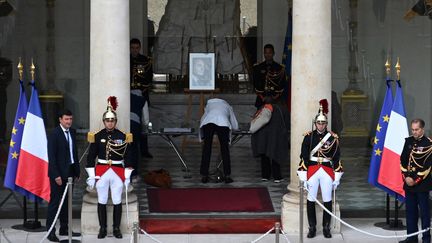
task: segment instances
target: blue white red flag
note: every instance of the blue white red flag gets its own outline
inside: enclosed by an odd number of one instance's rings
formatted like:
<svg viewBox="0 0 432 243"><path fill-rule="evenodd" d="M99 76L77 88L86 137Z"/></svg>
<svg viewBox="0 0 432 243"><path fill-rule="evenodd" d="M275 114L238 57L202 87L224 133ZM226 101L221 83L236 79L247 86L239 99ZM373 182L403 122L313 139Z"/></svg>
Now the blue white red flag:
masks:
<svg viewBox="0 0 432 243"><path fill-rule="evenodd" d="M31 81L32 88L32 92L29 105L23 132L20 154L16 178L16 184L30 192L47 201L50 201L50 184L48 174L48 163L47 142L47 138L38 95L34 80Z"/></svg>
<svg viewBox="0 0 432 243"><path fill-rule="evenodd" d="M405 138L409 136L408 127L404 105L403 94L399 79L397 82L395 99L391 113L384 145L383 156L382 155L381 165L378 177L378 182L382 185L401 195L405 196L405 192L402 185L404 184L400 167L400 158L405 142Z"/></svg>

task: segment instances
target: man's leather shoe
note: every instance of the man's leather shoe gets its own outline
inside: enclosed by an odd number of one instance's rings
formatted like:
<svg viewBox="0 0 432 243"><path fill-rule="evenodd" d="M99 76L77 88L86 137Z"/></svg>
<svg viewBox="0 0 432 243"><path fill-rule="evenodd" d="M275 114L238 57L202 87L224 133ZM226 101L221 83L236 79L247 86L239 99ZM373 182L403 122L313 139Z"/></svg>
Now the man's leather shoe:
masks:
<svg viewBox="0 0 432 243"><path fill-rule="evenodd" d="M323 230L323 234L325 238L332 238L331 231L330 233L330 228L328 227L324 227Z"/></svg>
<svg viewBox="0 0 432 243"><path fill-rule="evenodd" d="M97 237L98 239L102 239L106 237L107 233L107 229L104 227L100 227L99 232Z"/></svg>
<svg viewBox="0 0 432 243"><path fill-rule="evenodd" d="M60 242L59 238L54 234L56 233L50 233L47 238L49 241L54 242Z"/></svg>
<svg viewBox="0 0 432 243"><path fill-rule="evenodd" d="M307 235L307 238L314 238L316 235L316 227L309 227L309 231Z"/></svg>
<svg viewBox="0 0 432 243"><path fill-rule="evenodd" d="M231 177L227 176L226 176L224 180L226 184L227 183L228 184L233 182L233 179Z"/></svg>
<svg viewBox="0 0 432 243"><path fill-rule="evenodd" d="M73 232L72 230L72 237L77 237L81 236L81 233L77 232ZM68 231L60 231L59 234L61 236L68 236Z"/></svg>
<svg viewBox="0 0 432 243"><path fill-rule="evenodd" d="M118 227L114 227L113 229L113 233L114 237L119 239L122 238L122 234L119 228Z"/></svg>

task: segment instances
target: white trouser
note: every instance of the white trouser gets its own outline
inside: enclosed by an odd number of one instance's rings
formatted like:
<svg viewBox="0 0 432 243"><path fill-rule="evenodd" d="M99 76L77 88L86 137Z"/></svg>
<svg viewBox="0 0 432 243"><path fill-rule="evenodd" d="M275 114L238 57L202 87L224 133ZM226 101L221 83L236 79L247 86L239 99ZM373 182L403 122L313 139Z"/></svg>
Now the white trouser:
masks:
<svg viewBox="0 0 432 243"><path fill-rule="evenodd" d="M307 182L309 193L307 199L307 200L312 201L316 201L312 198L317 198L318 190L319 186L321 189L322 198L323 202L328 202L332 200L332 196L333 180L327 173L323 168L319 168L308 180Z"/></svg>
<svg viewBox="0 0 432 243"><path fill-rule="evenodd" d="M101 178L97 181L96 186L96 188L98 196L98 202L101 204L107 204L108 200L108 193L110 189L111 191L111 198L114 205L120 204L121 203L121 199L123 187L123 183L119 176L110 168L101 176Z"/></svg>
<svg viewBox="0 0 432 243"><path fill-rule="evenodd" d="M149 116L149 112L148 101L146 101L143 108L142 113L142 124L147 126L148 125L150 121Z"/></svg>

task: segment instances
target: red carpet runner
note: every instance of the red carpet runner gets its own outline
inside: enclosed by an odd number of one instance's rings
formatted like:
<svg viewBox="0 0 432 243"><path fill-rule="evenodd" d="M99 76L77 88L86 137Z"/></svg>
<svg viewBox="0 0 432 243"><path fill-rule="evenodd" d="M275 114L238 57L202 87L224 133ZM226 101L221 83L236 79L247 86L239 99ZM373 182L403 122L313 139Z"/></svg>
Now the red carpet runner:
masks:
<svg viewBox="0 0 432 243"><path fill-rule="evenodd" d="M215 212L272 212L274 211L267 187L263 187L261 188L177 188L171 189L151 188L147 189L149 208L150 213L174 213L187 212L192 213Z"/></svg>

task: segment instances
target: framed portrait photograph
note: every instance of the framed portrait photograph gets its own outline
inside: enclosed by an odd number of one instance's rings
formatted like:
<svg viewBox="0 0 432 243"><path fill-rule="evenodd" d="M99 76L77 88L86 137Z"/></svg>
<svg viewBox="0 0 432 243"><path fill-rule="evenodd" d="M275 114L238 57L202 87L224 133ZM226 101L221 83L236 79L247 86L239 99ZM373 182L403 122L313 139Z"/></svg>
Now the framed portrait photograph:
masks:
<svg viewBox="0 0 432 243"><path fill-rule="evenodd" d="M189 90L215 90L215 53L189 53Z"/></svg>

